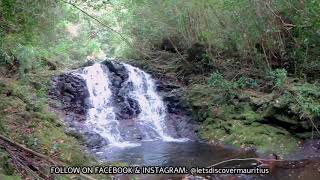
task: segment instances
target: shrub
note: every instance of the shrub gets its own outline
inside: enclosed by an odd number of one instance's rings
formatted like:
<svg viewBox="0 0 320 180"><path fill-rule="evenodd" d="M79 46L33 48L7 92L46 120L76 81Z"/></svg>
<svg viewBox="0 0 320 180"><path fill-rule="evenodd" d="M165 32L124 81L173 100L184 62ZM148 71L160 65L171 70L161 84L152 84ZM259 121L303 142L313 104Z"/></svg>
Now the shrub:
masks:
<svg viewBox="0 0 320 180"><path fill-rule="evenodd" d="M275 87L280 88L282 88L284 86L287 79L287 71L284 69L277 69L273 71L271 71L270 70L269 75L274 82Z"/></svg>
<svg viewBox="0 0 320 180"><path fill-rule="evenodd" d="M217 72L216 72L212 74L208 81L208 84L211 86L225 90L230 90L232 88L232 84L226 80L225 79L221 73Z"/></svg>

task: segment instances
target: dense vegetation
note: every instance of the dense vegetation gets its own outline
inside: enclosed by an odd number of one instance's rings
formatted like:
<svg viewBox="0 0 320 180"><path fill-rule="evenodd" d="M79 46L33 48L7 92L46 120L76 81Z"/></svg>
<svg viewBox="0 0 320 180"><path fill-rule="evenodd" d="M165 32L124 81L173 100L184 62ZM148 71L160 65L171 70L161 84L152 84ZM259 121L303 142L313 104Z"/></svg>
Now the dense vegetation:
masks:
<svg viewBox="0 0 320 180"><path fill-rule="evenodd" d="M136 51L126 51L129 58L143 53L148 54L140 64L144 67L176 79L186 86L186 101L202 125L201 136L206 139L216 141L221 141L241 146L254 146L265 151L276 151L282 155L294 149L300 139L307 139L319 136L319 120L320 115L319 88L318 76L320 72L320 24L319 17L320 3L316 1L281 0L277 1L252 0L230 1L226 0L186 1L127 1L123 1L117 7L127 10L118 14L118 19L121 23L122 31L130 38Z"/></svg>
<svg viewBox="0 0 320 180"><path fill-rule="evenodd" d="M0 133L25 146L63 163L76 166L98 164L95 160L86 154L81 146L82 142L71 136L66 134L61 120L50 110L47 92L51 76L67 68L77 67L77 65L82 63L88 58L95 58L101 54L102 43L109 38L104 31L98 32L95 31L95 25L80 13L64 3L48 0L0 0L0 37ZM12 175L17 174L25 178L30 177L35 178L33 175L18 168L17 164L12 164L11 155L6 152L1 145L0 148L0 179L6 178L4 175ZM70 179L70 176L60 176L61 179ZM81 25L81 32L79 29Z"/></svg>
<svg viewBox="0 0 320 180"><path fill-rule="evenodd" d="M0 133L47 155L57 155L63 162L79 165L87 161L88 157L81 153L79 142L65 134L57 116L48 113L49 109L47 95L48 82L51 76L69 68L75 68L87 60L94 60L104 56L133 59L131 62L160 76L176 80L185 89L185 101L203 127L199 133L203 138L214 141L220 141L240 146L254 146L267 151L275 151L284 154L295 148L300 139L319 137L320 117L320 88L319 84L320 64L320 3L316 0L184 0L177 1L173 0L132 0L69 1L35 0L0 0ZM16 174L7 162L8 155L0 148L0 174Z"/></svg>

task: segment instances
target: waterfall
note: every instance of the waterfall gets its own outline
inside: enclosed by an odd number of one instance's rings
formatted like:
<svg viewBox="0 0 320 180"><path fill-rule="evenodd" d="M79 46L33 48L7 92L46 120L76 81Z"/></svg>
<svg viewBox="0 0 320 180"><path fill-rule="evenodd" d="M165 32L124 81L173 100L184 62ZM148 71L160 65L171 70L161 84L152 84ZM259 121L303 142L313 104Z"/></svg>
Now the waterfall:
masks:
<svg viewBox="0 0 320 180"><path fill-rule="evenodd" d="M81 76L85 79L87 87L89 92L90 108L88 108L86 125L95 132L102 136L104 138L108 140L111 145L120 146L126 146L131 144L126 142L121 138L121 137L118 125L120 124L116 119L114 108L111 101L112 93L110 87L110 81L108 77L107 68L102 69L103 65L99 64L94 64L93 66L85 67Z"/></svg>
<svg viewBox="0 0 320 180"><path fill-rule="evenodd" d="M76 74L81 76L85 80L89 95L89 102L90 106L87 112L87 119L85 124L88 128L97 133L108 141L110 145L123 147L132 146L137 146L137 143L131 143L123 139L122 135L125 131L120 126L121 119L117 119L115 108L122 108L117 106L111 89L113 84L109 78L110 72L106 65L99 64L95 64L84 68L82 72ZM157 94L154 82L150 75L137 68L127 64L122 64L126 71L127 71L128 77L124 83L128 85L124 88L128 88L128 94L126 95L135 100L138 104L141 111L137 118L135 118L135 125L144 138L143 140L151 140L160 139L164 141L180 141L186 139L176 139L170 136L166 130L166 126L165 122L167 111L166 113L166 108L160 96Z"/></svg>
<svg viewBox="0 0 320 180"><path fill-rule="evenodd" d="M155 88L155 84L153 80L150 75L139 69L127 64L123 64L128 72L129 77L126 83L132 83L133 89L129 94L133 99L137 100L141 109L141 112L138 117L139 125L145 127L149 127L154 130L158 134L159 138L165 141L174 141L175 139L169 136L166 132L165 128L166 108L161 98L157 93ZM148 135L148 131L141 130L148 139L153 138Z"/></svg>

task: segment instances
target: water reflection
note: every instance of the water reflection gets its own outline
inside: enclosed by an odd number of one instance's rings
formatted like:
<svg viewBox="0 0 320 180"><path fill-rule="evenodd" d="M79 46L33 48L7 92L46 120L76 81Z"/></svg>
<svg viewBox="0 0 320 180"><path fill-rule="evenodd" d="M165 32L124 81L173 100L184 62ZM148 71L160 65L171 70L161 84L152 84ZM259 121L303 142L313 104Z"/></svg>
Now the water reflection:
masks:
<svg viewBox="0 0 320 180"><path fill-rule="evenodd" d="M95 151L100 158L106 161L112 162L117 161L125 162L131 165L161 166L189 166L187 167L196 166L208 166L214 163L232 156L238 153L233 149L228 149L199 142L174 142L152 141L147 141L145 142L140 142L141 146L129 148L105 147L101 149ZM256 156L253 153L252 156Z"/></svg>

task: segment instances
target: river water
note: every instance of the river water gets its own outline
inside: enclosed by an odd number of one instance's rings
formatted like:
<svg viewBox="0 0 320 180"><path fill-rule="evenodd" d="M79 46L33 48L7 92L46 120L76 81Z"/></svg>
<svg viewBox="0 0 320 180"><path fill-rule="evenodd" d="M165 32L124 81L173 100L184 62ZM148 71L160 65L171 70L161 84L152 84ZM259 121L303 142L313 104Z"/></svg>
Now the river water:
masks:
<svg viewBox="0 0 320 180"><path fill-rule="evenodd" d="M239 152L231 148L229 149L223 147L215 146L200 142L176 142L154 141L146 141L144 142L140 142L141 145L134 147L127 148L123 148L108 146L104 148L94 151L99 158L108 161L116 161L125 162L131 165L158 166L188 166L186 167L200 166L205 167L211 165L216 162L223 160L236 155Z"/></svg>

